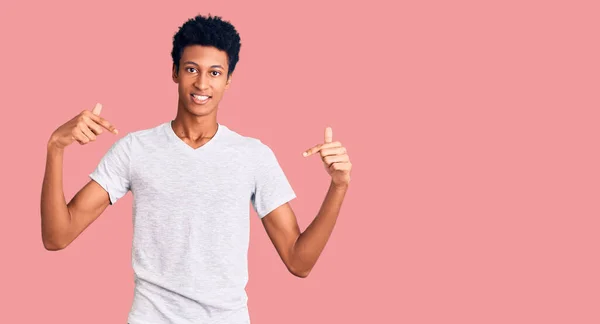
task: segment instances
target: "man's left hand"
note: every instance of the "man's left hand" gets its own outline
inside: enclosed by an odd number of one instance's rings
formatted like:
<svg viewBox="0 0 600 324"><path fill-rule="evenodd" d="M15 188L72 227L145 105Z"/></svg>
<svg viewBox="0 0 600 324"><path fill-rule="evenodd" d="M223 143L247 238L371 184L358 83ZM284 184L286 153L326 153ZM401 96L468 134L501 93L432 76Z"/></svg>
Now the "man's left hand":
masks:
<svg viewBox="0 0 600 324"><path fill-rule="evenodd" d="M320 153L325 168L332 179L333 184L337 186L347 186L350 181L350 173L352 166L349 159L346 148L339 142L333 142L332 135L332 130L329 126L325 129L324 144L319 144L307 150L302 154L305 158L316 153Z"/></svg>

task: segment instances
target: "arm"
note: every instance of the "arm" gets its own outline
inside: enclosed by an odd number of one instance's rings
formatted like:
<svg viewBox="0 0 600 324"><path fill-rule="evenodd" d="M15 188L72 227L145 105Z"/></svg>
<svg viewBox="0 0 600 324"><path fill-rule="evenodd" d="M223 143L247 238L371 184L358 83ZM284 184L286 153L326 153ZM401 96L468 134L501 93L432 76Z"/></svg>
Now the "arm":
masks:
<svg viewBox="0 0 600 324"><path fill-rule="evenodd" d="M317 215L304 232L300 233L296 217L289 203L284 204L262 218L264 227L282 260L290 272L295 275L302 278L306 278L316 263L331 235L341 208L344 197L348 187L346 186L337 186L332 183L328 191Z"/></svg>
<svg viewBox="0 0 600 324"><path fill-rule="evenodd" d="M92 180L85 185L73 198L67 205L64 195L62 182L63 150L49 147L47 157L46 170L42 189L41 202L42 239L45 249L53 251L64 249L76 238L106 209L109 204L108 194L99 184Z"/></svg>
<svg viewBox="0 0 600 324"><path fill-rule="evenodd" d="M332 142L332 130L328 127L325 132L325 143L314 147L306 151L303 155L306 157L316 153L320 153L326 169L332 179L329 189L318 213L314 219L304 232L300 233L296 217L289 203L280 206L264 217L262 221L266 231L282 260L290 272L298 277L305 278L312 270L330 237L337 220L350 180L351 164L345 148L338 142Z"/></svg>
<svg viewBox="0 0 600 324"><path fill-rule="evenodd" d="M102 133L100 126L105 127L113 132L117 132L97 115L101 109L97 106L93 114L85 111L57 129L53 134L48 142L47 147L46 165L41 194L41 222L42 240L45 248L52 251L64 249L68 245L104 211L109 204L109 197L106 191L95 181L90 181L78 192L67 205L63 189L63 164L64 148L76 140L83 145L95 140L95 135ZM100 125L96 124L93 120L97 121Z"/></svg>

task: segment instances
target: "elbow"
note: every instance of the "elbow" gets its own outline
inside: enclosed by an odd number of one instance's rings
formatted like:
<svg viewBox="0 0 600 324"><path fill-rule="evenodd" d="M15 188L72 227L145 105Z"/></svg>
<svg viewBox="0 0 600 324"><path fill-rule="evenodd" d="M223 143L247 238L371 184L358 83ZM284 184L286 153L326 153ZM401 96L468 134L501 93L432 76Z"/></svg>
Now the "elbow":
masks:
<svg viewBox="0 0 600 324"><path fill-rule="evenodd" d="M307 278L311 271L311 269L298 269L288 268L289 272L293 275L299 278Z"/></svg>
<svg viewBox="0 0 600 324"><path fill-rule="evenodd" d="M308 271L304 272L299 272L293 273L296 277L301 278L307 278L310 272L311 271Z"/></svg>
<svg viewBox="0 0 600 324"><path fill-rule="evenodd" d="M49 251L59 251L64 249L69 245L63 242L57 242L50 240L46 238L42 238L43 245L46 250Z"/></svg>
<svg viewBox="0 0 600 324"><path fill-rule="evenodd" d="M287 258L284 258L284 262L289 272L296 277L301 278L307 278L311 271L316 261L312 261L310 257L308 257L297 250L295 244L291 252Z"/></svg>
<svg viewBox="0 0 600 324"><path fill-rule="evenodd" d="M67 246L61 245L57 245L49 243L44 243L44 248L48 251L58 251L62 250Z"/></svg>
<svg viewBox="0 0 600 324"><path fill-rule="evenodd" d="M57 251L65 249L71 242L73 240L71 236L68 231L61 228L54 228L54 229L42 226L41 236L43 245L46 250L51 251Z"/></svg>

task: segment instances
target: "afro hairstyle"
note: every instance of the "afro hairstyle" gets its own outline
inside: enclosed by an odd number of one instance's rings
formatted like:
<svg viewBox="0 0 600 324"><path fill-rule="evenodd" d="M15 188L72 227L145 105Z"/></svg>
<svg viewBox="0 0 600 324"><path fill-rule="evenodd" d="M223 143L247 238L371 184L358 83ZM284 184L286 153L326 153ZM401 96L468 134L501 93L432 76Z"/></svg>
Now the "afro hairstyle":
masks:
<svg viewBox="0 0 600 324"><path fill-rule="evenodd" d="M220 16L206 16L198 15L187 20L179 29L173 38L173 46L171 54L177 72L178 71L181 57L186 46L197 45L214 47L227 53L229 66L228 77L233 73L239 59L239 54L241 46L241 40L239 35L235 28L230 22L222 20Z"/></svg>

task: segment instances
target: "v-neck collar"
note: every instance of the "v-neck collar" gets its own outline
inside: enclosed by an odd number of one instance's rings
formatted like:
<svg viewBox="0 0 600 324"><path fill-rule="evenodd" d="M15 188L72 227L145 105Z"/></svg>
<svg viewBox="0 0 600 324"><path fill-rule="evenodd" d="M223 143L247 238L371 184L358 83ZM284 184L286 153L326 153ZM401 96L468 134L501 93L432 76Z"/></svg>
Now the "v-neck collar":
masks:
<svg viewBox="0 0 600 324"><path fill-rule="evenodd" d="M207 142L203 145L197 148L193 148L176 135L172 127L173 120L164 123L164 127L166 132L169 137L174 143L175 145L184 151L189 153L196 154L205 151L209 149L213 146L215 141L217 141L223 132L226 127L218 123L217 124L217 130L214 136Z"/></svg>

